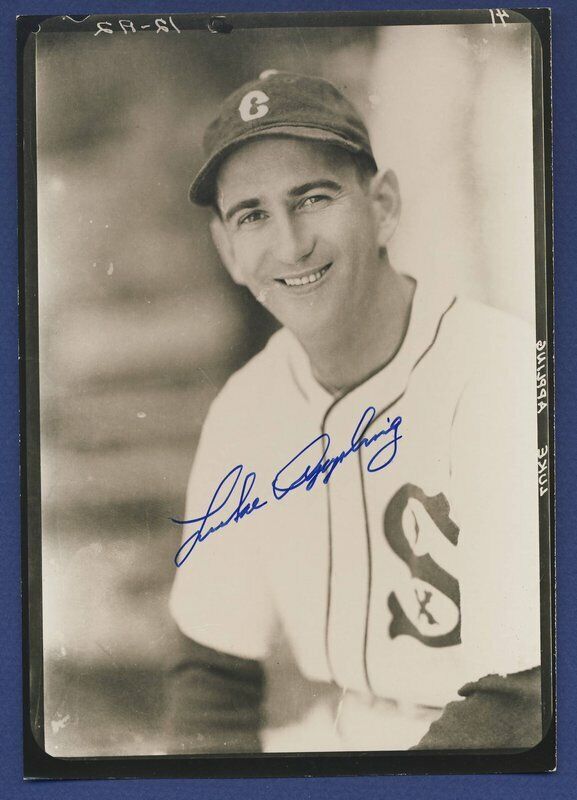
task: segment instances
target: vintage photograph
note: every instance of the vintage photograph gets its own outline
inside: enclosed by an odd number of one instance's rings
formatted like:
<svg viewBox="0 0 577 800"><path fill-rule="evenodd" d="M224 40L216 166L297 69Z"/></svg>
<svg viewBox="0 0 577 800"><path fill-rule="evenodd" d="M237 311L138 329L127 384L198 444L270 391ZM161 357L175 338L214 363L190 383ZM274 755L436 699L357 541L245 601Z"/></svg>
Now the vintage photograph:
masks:
<svg viewBox="0 0 577 800"><path fill-rule="evenodd" d="M24 129L33 131L33 151L25 154L27 471L28 616L31 732L40 749L55 758L345 753L521 752L540 746L551 724L551 692L549 359L544 187L542 53L539 35L523 14L498 10L426 21L406 13L402 24L333 15L229 24L175 15L46 20L26 43Z"/></svg>

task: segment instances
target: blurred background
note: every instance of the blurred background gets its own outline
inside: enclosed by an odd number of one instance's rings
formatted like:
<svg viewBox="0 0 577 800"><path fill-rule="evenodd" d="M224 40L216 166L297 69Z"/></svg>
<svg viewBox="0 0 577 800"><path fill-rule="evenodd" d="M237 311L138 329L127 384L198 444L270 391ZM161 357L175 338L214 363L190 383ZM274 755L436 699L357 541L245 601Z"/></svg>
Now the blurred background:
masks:
<svg viewBox="0 0 577 800"><path fill-rule="evenodd" d="M188 186L201 159L200 143L204 129L227 94L265 69L277 68L326 77L338 86L367 118L379 164L398 173L403 199L403 220L391 246L392 265L417 277L426 270L454 283L457 290L508 311L534 325L533 187L530 26L490 25L380 28L299 28L239 30L222 37L199 31L165 34L110 35L42 33L37 36L37 101L43 613L45 735L47 752L63 756L147 754L164 751L162 670L173 639L166 606L181 531L169 518L181 515L189 470L207 408L228 376L261 348L277 325L246 291L232 284L213 251L208 232L209 212L192 206L187 199ZM269 665L268 719L271 732L296 719L323 687L306 684L296 673L287 649L280 646Z"/></svg>

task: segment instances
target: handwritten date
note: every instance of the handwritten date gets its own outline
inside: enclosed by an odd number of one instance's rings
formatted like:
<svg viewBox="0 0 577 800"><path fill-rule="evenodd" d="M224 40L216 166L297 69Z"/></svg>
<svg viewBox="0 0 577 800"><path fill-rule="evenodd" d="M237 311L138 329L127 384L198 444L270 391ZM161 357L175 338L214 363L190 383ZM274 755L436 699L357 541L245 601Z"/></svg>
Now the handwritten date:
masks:
<svg viewBox="0 0 577 800"><path fill-rule="evenodd" d="M139 31L151 30L157 33L168 33L172 31L181 34L180 30L170 15L164 18L154 18L151 23L141 24L135 23L130 19L122 19L118 20L118 28L115 32L114 24L110 21L98 21L96 26L97 30L93 35L98 37L101 33L110 35L116 32L121 32L126 35L136 33Z"/></svg>

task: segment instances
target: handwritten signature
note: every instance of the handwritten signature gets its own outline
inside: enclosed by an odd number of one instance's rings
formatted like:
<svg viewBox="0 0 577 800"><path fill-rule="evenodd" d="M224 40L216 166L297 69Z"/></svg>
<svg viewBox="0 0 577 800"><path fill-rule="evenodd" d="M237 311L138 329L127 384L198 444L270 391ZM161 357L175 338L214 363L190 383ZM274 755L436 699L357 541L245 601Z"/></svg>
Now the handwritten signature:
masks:
<svg viewBox="0 0 577 800"><path fill-rule="evenodd" d="M376 414L376 409L370 405L363 413L354 431L347 449L332 457L328 455L332 439L328 433L322 433L310 442L284 465L276 474L271 484L274 499L279 502L290 493L304 486L307 492L312 490L319 479L326 485L334 472L350 455L370 446L381 440L381 445L371 456L366 468L368 472L377 472L388 466L396 456L399 442L402 436L399 432L402 419L399 415L393 419L387 418L387 426L368 438L363 435L372 422ZM261 500L259 496L251 497L256 480L256 473L252 471L244 473L245 466L239 463L225 475L218 485L209 503L207 511L200 516L184 520L172 518L173 522L180 525L199 524L198 528L182 543L174 558L177 567L182 566L197 545L215 532L223 529L233 522L237 523L268 505L269 500ZM217 523L208 526L208 520L212 520L217 514L222 518ZM239 486L240 494L237 500L231 500ZM319 444L322 449L321 456L317 456Z"/></svg>

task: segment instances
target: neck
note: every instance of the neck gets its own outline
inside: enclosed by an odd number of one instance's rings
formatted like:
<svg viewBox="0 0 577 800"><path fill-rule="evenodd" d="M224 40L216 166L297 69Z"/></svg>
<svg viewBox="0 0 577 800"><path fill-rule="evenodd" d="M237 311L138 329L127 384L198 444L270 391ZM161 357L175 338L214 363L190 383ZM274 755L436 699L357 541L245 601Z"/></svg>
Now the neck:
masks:
<svg viewBox="0 0 577 800"><path fill-rule="evenodd" d="M391 268L386 257L380 285L372 286L370 295L352 321L353 332L350 326L335 324L329 332L318 341L305 347L310 360L315 378L325 389L335 396L343 394L361 383L392 360L403 341L408 327L413 296L416 284L413 279L397 273Z"/></svg>

